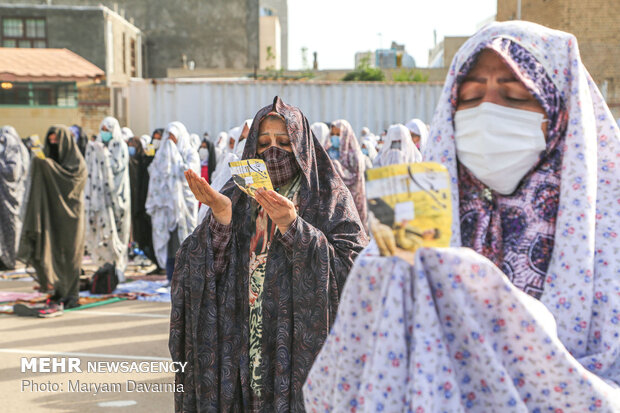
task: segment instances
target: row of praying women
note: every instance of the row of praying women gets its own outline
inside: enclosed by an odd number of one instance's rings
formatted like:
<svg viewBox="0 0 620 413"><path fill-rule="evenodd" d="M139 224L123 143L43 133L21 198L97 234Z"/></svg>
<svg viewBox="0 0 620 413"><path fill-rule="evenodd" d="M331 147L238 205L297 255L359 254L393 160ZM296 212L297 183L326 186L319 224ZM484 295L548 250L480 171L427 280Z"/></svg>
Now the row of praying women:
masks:
<svg viewBox="0 0 620 413"><path fill-rule="evenodd" d="M31 183L28 172L31 164L31 154L15 129L10 126L1 126L0 131L0 221L0 270L13 269L16 263L18 246L21 234L26 205L24 201L27 197ZM79 150L83 154L86 148L88 138L79 126L74 125L69 128Z"/></svg>
<svg viewBox="0 0 620 413"><path fill-rule="evenodd" d="M50 128L43 142L44 159L32 156L13 127L6 126L0 130L0 198L4 207L0 211L3 230L0 235L0 267L6 269L14 268L16 259L34 266L42 291L55 291L51 301L64 303L65 309L77 305L79 273L85 248L97 267L113 263L118 280L123 282L128 260L128 246L131 238L159 268L165 268L169 281L172 277L175 253L180 244L197 225L198 205L184 177L184 172L190 168L209 182L216 172L217 158L224 155L222 141L229 136L220 134L217 148L205 135L202 140L195 134L190 134L181 122L171 122L166 129L158 129L150 136L135 137L130 128L121 128L116 118L108 117L101 122L98 136L90 141L77 124L68 128L60 125ZM231 155L239 159L251 124L246 121L232 141ZM222 175L230 175L227 165L219 168Z"/></svg>
<svg viewBox="0 0 620 413"><path fill-rule="evenodd" d="M372 168L401 163L419 162L423 159L419 149L426 144L428 133L425 123L418 119L413 119L405 125L397 124L390 126L385 137L380 140L364 126L359 140L348 121L341 119L333 122L329 126L322 122L315 122L310 127L312 132L320 144L327 152L335 169L353 196L359 216L367 232L367 205L365 191L365 171Z"/></svg>
<svg viewBox="0 0 620 413"><path fill-rule="evenodd" d="M464 44L455 57L427 138L417 122L394 126L376 140L381 146L375 160L378 166L421 159L408 141L421 146L424 160L445 164L452 181L453 222L451 248L426 248L396 257L380 256L375 240L368 242L359 202L364 162L349 153L362 151L347 121L311 127L300 110L278 99L258 112L249 129L242 158L263 158L276 190L259 190L252 199L229 180L219 192L192 170L185 175L194 196L209 208L203 221L181 245L172 282L170 351L174 361L188 363L185 371L176 373L176 383L184 384L184 392L175 393L175 411L332 412L349 411L533 411L620 411L620 245L617 234L620 216L620 130L580 59L575 36L522 21L488 24Z"/></svg>

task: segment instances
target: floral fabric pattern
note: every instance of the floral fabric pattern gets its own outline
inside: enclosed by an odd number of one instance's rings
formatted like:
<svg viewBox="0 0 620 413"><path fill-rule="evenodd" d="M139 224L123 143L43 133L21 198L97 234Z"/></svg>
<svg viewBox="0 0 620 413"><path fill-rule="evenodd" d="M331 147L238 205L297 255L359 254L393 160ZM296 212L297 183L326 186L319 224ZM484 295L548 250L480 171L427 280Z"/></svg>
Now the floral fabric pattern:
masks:
<svg viewBox="0 0 620 413"><path fill-rule="evenodd" d="M581 365L556 338L554 318L540 302L515 287L490 261L467 248L419 249L413 266L397 257L380 257L374 242L359 255L347 281L335 324L309 375L304 391L307 412L417 412L613 412L620 408L620 392Z"/></svg>
<svg viewBox="0 0 620 413"><path fill-rule="evenodd" d="M124 280L123 276L128 260L127 252L131 225L131 202L129 172L129 157L128 148L122 136L119 123L115 118L107 117L102 121L100 129L104 126L112 133L112 139L105 145L99 135L96 141L87 143L85 158L88 170L88 177L85 193L85 207L87 224L86 237L86 247L92 257L94 263L99 267L107 263L115 263L120 281Z"/></svg>
<svg viewBox="0 0 620 413"><path fill-rule="evenodd" d="M145 207L147 213L151 216L153 245L156 257L160 267L165 268L168 256L168 244L171 232L176 231L180 243L196 228L198 216L198 202L191 191L184 175L185 171L192 169L196 174L200 174L200 159L197 151L191 144L189 134L185 126L179 122L171 122L167 126L162 137L161 145L149 167L149 184ZM176 144L169 138L171 132L176 138Z"/></svg>
<svg viewBox="0 0 620 413"><path fill-rule="evenodd" d="M308 377L304 390L306 409L311 412L373 412L377 411L434 412L545 412L620 411L620 244L617 233L620 223L620 131L596 87L581 63L575 37L528 22L491 23L467 41L454 58L433 123L424 159L445 164L452 178L453 223L451 249L418 249L413 265L397 258L379 257L374 243L360 254L347 280L336 322ZM547 150L524 185L534 189L520 202L491 204L498 209L486 209L484 189L473 199L476 186L459 170L454 143L454 86L467 61L490 44L509 47L516 42L542 65L527 65L536 71L544 69L550 80L538 96L548 116L552 133L566 115L565 132L550 135ZM527 253L520 251L521 240L531 226L534 230ZM526 263L501 256L511 249L532 261ZM479 203L475 207L461 206L463 200ZM525 83L532 90L544 82ZM475 250L460 247L472 242ZM558 138L557 148L550 142Z"/></svg>
<svg viewBox="0 0 620 413"><path fill-rule="evenodd" d="M530 81L525 84L531 90L545 90L537 95L552 125L559 125L564 112L556 97L563 101L567 118L561 144L555 149L548 147L544 159L535 169L542 173L534 194L527 198L529 213L538 213L540 225L555 218L554 231L541 231L539 236L527 237L533 240L526 255L532 260L532 280L536 279L535 273L544 272L544 287L539 299L554 316L560 341L577 360L600 377L620 383L620 243L618 233L620 222L620 131L599 91L581 61L576 39L573 35L526 22L491 23L466 42L454 58L432 123L430 139L424 154L425 160L439 162L446 166L452 178L453 224L451 246L464 246L472 236L461 229L467 226L463 221L468 220L478 229L476 214L464 214L460 204L466 195L462 185L463 176L459 172L455 149L453 120L455 91L454 86L466 62L483 48L491 44L510 48L514 42L531 54L540 65L530 65L538 75L529 74L518 63L511 67L521 80L546 78L539 75L542 70L552 83ZM518 270L519 265L504 265L500 262L499 267L514 279L510 272ZM522 224L510 217L503 225L508 228ZM472 248L483 255L488 254L473 243ZM555 178L550 171L559 171L559 184ZM488 253L490 260L498 262L493 253ZM551 153L556 149L562 152L557 157ZM527 286L530 278L525 278L521 286ZM514 210L508 214L515 218L518 214ZM513 60L505 59L509 67ZM558 93L549 93L554 87Z"/></svg>

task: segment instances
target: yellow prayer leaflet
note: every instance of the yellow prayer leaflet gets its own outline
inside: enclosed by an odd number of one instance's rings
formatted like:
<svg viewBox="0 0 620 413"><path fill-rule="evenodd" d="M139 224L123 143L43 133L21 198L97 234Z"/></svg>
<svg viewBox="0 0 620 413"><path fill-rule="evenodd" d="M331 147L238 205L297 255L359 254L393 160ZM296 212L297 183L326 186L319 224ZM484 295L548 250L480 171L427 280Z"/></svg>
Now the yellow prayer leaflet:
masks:
<svg viewBox="0 0 620 413"><path fill-rule="evenodd" d="M38 158L45 159L46 157L43 151L43 148L38 135L33 135L30 137L31 145L32 143L31 149L32 151Z"/></svg>
<svg viewBox="0 0 620 413"><path fill-rule="evenodd" d="M436 163L414 163L396 165L366 170L366 191L370 210L376 219L383 225L392 229L397 246L405 250L414 251L421 246L428 247L449 247L451 231L452 212L449 175L445 167Z"/></svg>
<svg viewBox="0 0 620 413"><path fill-rule="evenodd" d="M269 190L273 190L273 186L270 179L266 166L263 160L257 159L250 159L228 163L231 169L231 173L234 181L240 189L253 198L257 189L262 188Z"/></svg>
<svg viewBox="0 0 620 413"><path fill-rule="evenodd" d="M155 154L155 149L153 144L148 144L146 149L145 152L147 156L154 156Z"/></svg>

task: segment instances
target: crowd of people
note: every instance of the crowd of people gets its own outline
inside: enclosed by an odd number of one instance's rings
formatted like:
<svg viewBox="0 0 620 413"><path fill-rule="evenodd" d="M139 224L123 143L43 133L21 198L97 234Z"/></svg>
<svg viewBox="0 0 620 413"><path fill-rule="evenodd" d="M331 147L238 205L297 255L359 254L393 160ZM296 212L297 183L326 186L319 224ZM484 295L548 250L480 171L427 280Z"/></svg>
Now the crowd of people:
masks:
<svg viewBox="0 0 620 413"><path fill-rule="evenodd" d="M240 126L210 137L190 134L180 121L138 139L113 118L103 119L98 137L83 146L78 127L53 126L45 138L45 159L28 154L14 128L4 127L0 133L3 205L0 261L10 268L17 258L36 268L39 283L67 305L73 306L77 291L73 276L79 272L84 246L98 264L113 263L120 280L127 263L127 246L131 238L169 275L172 302L169 346L173 361L188 363L175 379L185 390L175 393L175 411L329 412L350 411L620 411L620 129L580 59L575 36L522 21L488 24L464 44L455 57L430 128L418 118L392 125L376 136L366 127L357 135L346 119L311 123L299 109L277 98ZM453 211L451 249L422 248L412 255L386 256L377 247L366 199L365 171L376 167L424 161L442 163L450 173ZM259 189L252 198L231 180L230 161L259 158L265 162L274 190Z"/></svg>
<svg viewBox="0 0 620 413"><path fill-rule="evenodd" d="M184 177L185 170L191 169L210 183L217 173L230 177L224 158L236 159L234 150L229 150L227 133L220 133L214 141L205 133L202 139L196 134L190 134L181 122L172 122L164 129L157 129L150 135L135 136L131 129L121 126L116 118L108 117L101 122L98 134L89 138L78 125L56 125L49 128L41 143L34 136L21 139L15 128L7 125L0 130L1 201L0 266L2 270L13 269L19 260L35 269L40 292L51 292L50 307L72 308L78 305L79 283L84 252L88 253L97 269L110 265L117 280L123 283L128 262L130 245L135 245L156 267L154 274L165 270L169 282L174 268L174 256L180 244L197 226L199 206Z"/></svg>
<svg viewBox="0 0 620 413"><path fill-rule="evenodd" d="M53 292L51 303L62 303L65 309L77 306L79 278L84 251L88 253L97 269L111 264L118 282L124 282L129 256L129 245L135 245L156 267L154 273L165 271L169 282L172 278L176 253L180 245L205 217L209 209L208 203L199 203L192 193L184 175L187 170L192 170L219 192L231 178L230 163L241 159L253 122L252 118L212 138L206 132L202 139L196 134L190 134L182 122L172 122L165 128L158 128L150 135L135 136L130 128L121 126L116 118L107 117L101 122L98 134L89 138L78 125L50 127L42 143L42 157L35 154L31 137L21 139L13 126L4 126L1 131L3 169L2 190L4 209L0 212L3 224L0 247L0 265L2 269L14 269L17 259L35 268L41 292ZM337 120L328 124L319 121L312 126L328 154L336 170L355 200L356 209L367 233L364 170L381 165L381 159L391 156L396 163L421 160L419 141L415 146L410 137L429 134L427 127L421 120L413 119L408 123L409 129L399 123L377 137L364 127L359 140L346 120ZM392 145L394 127L399 131L404 147ZM77 236L66 237L65 228ZM383 141L389 142L384 149Z"/></svg>

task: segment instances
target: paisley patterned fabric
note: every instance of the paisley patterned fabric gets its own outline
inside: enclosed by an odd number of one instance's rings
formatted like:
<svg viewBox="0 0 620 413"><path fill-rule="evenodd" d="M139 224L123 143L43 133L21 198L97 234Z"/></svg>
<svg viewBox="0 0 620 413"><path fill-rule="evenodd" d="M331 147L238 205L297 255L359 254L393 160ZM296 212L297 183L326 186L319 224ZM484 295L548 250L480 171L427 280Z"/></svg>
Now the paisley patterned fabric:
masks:
<svg viewBox="0 0 620 413"><path fill-rule="evenodd" d="M259 205L252 203L256 210L252 215L256 218L252 225L254 232L251 238L250 249L249 280L249 298L250 312L249 319L250 327L249 340L250 374L251 387L253 392L252 399L260 399L262 395L262 374L261 370L263 330L262 313L263 290L265 275L265 268L269 250L276 228L266 211ZM288 198L298 209L299 201L298 197L299 191L300 175L298 174L277 192Z"/></svg>
<svg viewBox="0 0 620 413"><path fill-rule="evenodd" d="M331 124L340 129L340 136L339 159L332 162L336 170L353 196L360 218L365 227L367 226L367 205L365 189L365 179L364 174L366 165L365 160L358 141L352 128L348 121L344 120L336 120ZM325 148L328 152L331 147L331 141L328 140Z"/></svg>
<svg viewBox="0 0 620 413"><path fill-rule="evenodd" d="M335 317L344 282L356 256L368 242L350 193L334 170L326 152L312 135L308 122L300 111L276 98L272 104L259 111L251 128L242 158L254 158L256 154L259 120L272 110L283 115L301 173L298 217L286 234L295 234L289 240L276 231L270 246L265 268L262 307L263 324L262 363L263 397L259 403L250 405L249 314L248 292L251 228L251 200L230 180L221 192L233 201L232 235L228 244L229 261L224 270L216 271L213 260L214 254L209 224L211 213L184 242L178 253L171 288L172 305L169 347L173 361L188 361L185 373L177 373L176 383L184 385L184 393L175 393L175 410L187 412L253 411L276 412L303 412L302 387L307 374L327 335Z"/></svg>
<svg viewBox="0 0 620 413"><path fill-rule="evenodd" d="M424 412L545 412L620 411L620 244L617 233L620 226L620 131L581 61L574 36L525 22L491 23L467 41L455 56L432 126L425 159L445 164L452 178L453 236L450 249L420 249L412 265L398 258L379 257L374 243L361 253L347 281L334 327L308 377L304 392L308 412L354 411L359 412L391 411ZM562 142L561 157L556 157L550 147L524 185L534 188L523 202L503 203L498 214L460 206L461 200L477 187L462 183L463 176L457 165L454 140L454 86L461 69L477 52L491 44L509 46L515 42L536 58L552 82L538 98L547 102L561 96L567 117L565 132L550 137ZM540 230L530 238L526 263L505 258L499 267L482 255L496 256L491 252L461 248L467 236L460 228L494 234L478 221L482 213L497 218L504 250L516 247L532 222L555 221L552 233ZM525 284L520 285L514 280L530 280L519 276L532 269L544 275L544 288L538 301ZM557 128L563 112L557 100L546 108L551 123ZM553 181L557 171L560 182Z"/></svg>

